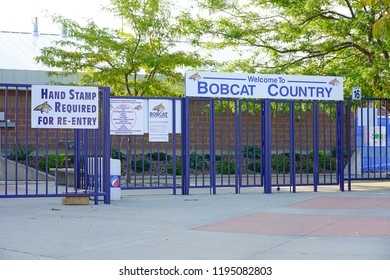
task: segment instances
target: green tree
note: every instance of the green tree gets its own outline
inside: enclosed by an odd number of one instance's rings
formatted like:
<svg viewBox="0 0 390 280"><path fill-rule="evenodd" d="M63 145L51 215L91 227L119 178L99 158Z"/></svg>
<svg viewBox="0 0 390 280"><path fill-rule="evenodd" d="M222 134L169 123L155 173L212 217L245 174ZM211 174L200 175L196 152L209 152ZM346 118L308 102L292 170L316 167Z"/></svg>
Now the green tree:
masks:
<svg viewBox="0 0 390 280"><path fill-rule="evenodd" d="M245 59L240 59L223 69L229 71L241 71L259 73L269 73L340 76L345 77L346 94L349 94L351 86L362 86L363 97L390 97L390 65L389 61L390 51L390 23L389 19L390 5L390 0L303 0L256 0L238 1L216 0L202 0L200 5L211 11L212 16L194 16L189 13L181 15L189 29L189 33L197 34L191 38L193 42L198 43L206 40L210 37L214 39L208 42L209 46L213 48L248 46L252 47L251 54Z"/></svg>
<svg viewBox="0 0 390 280"><path fill-rule="evenodd" d="M110 86L112 93L117 95L148 96L175 96L183 94L183 76L179 68L195 68L205 63L197 53L177 50L177 42L182 38L183 34L179 21L171 14L172 4L167 0L112 0L110 6L105 9L119 16L123 22L123 27L119 29L101 28L91 20L85 27L72 20L59 15L53 16L53 21L61 26L67 31L69 38L58 41L54 46L43 48L41 55L36 58L37 61L51 67L59 68L63 72L54 72L50 74L63 76L80 75L80 84L87 85Z"/></svg>

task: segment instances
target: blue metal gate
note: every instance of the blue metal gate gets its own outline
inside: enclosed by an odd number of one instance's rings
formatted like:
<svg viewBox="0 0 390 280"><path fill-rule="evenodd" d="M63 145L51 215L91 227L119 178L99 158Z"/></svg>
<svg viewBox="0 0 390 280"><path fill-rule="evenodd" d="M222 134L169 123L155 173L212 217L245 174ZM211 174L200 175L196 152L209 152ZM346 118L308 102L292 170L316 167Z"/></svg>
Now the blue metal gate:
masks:
<svg viewBox="0 0 390 280"><path fill-rule="evenodd" d="M182 152L184 139L181 132L186 124L181 119L180 113L182 107L183 99L179 98L160 98L142 97L112 96L112 98L127 100L129 99L145 101L143 108L145 112L137 111L141 114L148 113L148 101L153 100L163 100L168 102L172 111L170 112L173 116L169 136L167 142L156 142L150 141L148 129L147 117L145 115L144 124L144 128L145 132L139 135L112 135L112 157L121 161L121 172L122 178L121 189L126 190L172 190L172 194L176 194L178 189L183 193L183 179L182 172L185 168L182 162Z"/></svg>
<svg viewBox="0 0 390 280"><path fill-rule="evenodd" d="M312 186L315 192L319 185L339 185L342 191L344 182L342 171L344 166L343 137L343 102L247 100L202 98L186 98L185 115L186 123L185 136L185 193L189 193L190 189L203 188L208 188L213 195L219 187L234 188L235 193L239 193L241 188L250 187L264 187L264 193L272 193L272 188L289 187L294 193L297 186Z"/></svg>
<svg viewBox="0 0 390 280"><path fill-rule="evenodd" d="M168 142L150 142L146 134L138 135L110 136L110 99L123 97L110 97L108 88L100 88L100 108L99 129L86 130L74 129L32 129L30 125L31 85L2 84L0 90L0 197L56 197L89 195L97 204L100 197L106 203L110 203L110 158L120 159L122 167L122 190L140 189L147 190L165 189L186 194L197 189L209 189L210 194L215 194L219 188L227 188L238 194L245 188L262 187L265 194L279 188L288 188L295 193L300 186L313 187L313 191L317 191L319 186L338 185L340 190L344 192L344 181L348 182L348 190L352 189L352 182L359 180L389 180L390 156L389 143L390 127L389 101L384 99L371 99L321 102L316 101L264 100L197 98L166 98L171 104L173 119ZM154 98L135 98L149 100Z"/></svg>
<svg viewBox="0 0 390 280"><path fill-rule="evenodd" d="M0 84L0 197L42 197L91 196L97 205L99 197L103 197L104 203L109 203L110 199L109 186L109 175L102 165L109 166L110 149L111 145L109 134L109 125L108 118L103 118L109 110L109 103L110 93L109 88L99 88L99 106L100 110L99 129L88 130L72 129L33 129L30 124L31 104L31 85L7 84Z"/></svg>
<svg viewBox="0 0 390 280"><path fill-rule="evenodd" d="M351 190L351 185L353 181L381 180L389 180L390 162L390 107L390 103L388 99L369 99L365 98L361 100L355 100L347 99L346 102L347 113L346 118L347 127L346 140L346 152L347 156L346 167L344 171L345 177L348 183L348 190Z"/></svg>

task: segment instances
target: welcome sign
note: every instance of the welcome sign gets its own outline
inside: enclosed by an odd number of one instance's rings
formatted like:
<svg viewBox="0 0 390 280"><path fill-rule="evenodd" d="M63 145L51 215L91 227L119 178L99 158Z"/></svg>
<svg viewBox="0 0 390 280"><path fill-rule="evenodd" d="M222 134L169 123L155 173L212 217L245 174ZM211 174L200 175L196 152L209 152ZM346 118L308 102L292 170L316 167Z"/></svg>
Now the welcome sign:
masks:
<svg viewBox="0 0 390 280"><path fill-rule="evenodd" d="M188 71L185 75L185 84L186 96L193 97L241 98L285 99L312 100L343 100L343 77L316 76L284 75L270 74L265 75L259 74L234 73L202 72Z"/></svg>
<svg viewBox="0 0 390 280"><path fill-rule="evenodd" d="M31 112L31 128L65 128L76 129L80 128L85 129L98 129L99 102L98 87L62 86L32 85Z"/></svg>

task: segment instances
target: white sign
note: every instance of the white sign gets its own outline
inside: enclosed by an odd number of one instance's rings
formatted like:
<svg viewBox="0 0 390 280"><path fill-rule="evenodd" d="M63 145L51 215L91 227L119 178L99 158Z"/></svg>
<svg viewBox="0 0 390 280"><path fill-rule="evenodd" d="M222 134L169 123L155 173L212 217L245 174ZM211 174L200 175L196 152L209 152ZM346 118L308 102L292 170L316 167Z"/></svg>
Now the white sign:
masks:
<svg viewBox="0 0 390 280"><path fill-rule="evenodd" d="M266 75L258 74L234 73L202 72L188 71L185 76L185 86L186 96L195 97L255 98L274 99L322 100L343 100L343 77L316 76L284 75L270 74Z"/></svg>
<svg viewBox="0 0 390 280"><path fill-rule="evenodd" d="M144 113L145 109L144 100L125 99L115 98L110 98L110 135L142 135L144 132Z"/></svg>
<svg viewBox="0 0 390 280"><path fill-rule="evenodd" d="M172 112L172 100L164 100L151 99L149 102L149 142L169 142L169 133L173 115Z"/></svg>
<svg viewBox="0 0 390 280"><path fill-rule="evenodd" d="M368 142L369 140L368 146L374 147L372 146L379 147L386 147L386 137L387 131L385 126L375 126L373 127L368 127L368 129L365 126L365 133L368 130ZM364 139L365 145L367 145L366 140L367 139ZM379 151L378 154L379 156Z"/></svg>
<svg viewBox="0 0 390 280"><path fill-rule="evenodd" d="M352 99L355 100L361 100L362 96L361 95L361 88L359 87L352 87Z"/></svg>
<svg viewBox="0 0 390 280"><path fill-rule="evenodd" d="M75 129L79 128L86 129L97 129L99 122L99 102L98 87L69 86L58 86L32 85L31 110L31 128L66 128Z"/></svg>

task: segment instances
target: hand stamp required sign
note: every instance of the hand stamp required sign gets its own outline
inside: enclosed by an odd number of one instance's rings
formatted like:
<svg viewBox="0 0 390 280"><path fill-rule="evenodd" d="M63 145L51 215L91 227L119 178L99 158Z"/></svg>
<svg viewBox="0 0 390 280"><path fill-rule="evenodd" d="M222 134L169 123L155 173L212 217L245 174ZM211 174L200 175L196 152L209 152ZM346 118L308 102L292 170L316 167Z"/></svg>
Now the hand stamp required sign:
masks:
<svg viewBox="0 0 390 280"><path fill-rule="evenodd" d="M97 129L99 124L99 104L98 87L71 86L58 86L32 85L31 112L31 128L64 128L75 129L79 128L86 129Z"/></svg>

